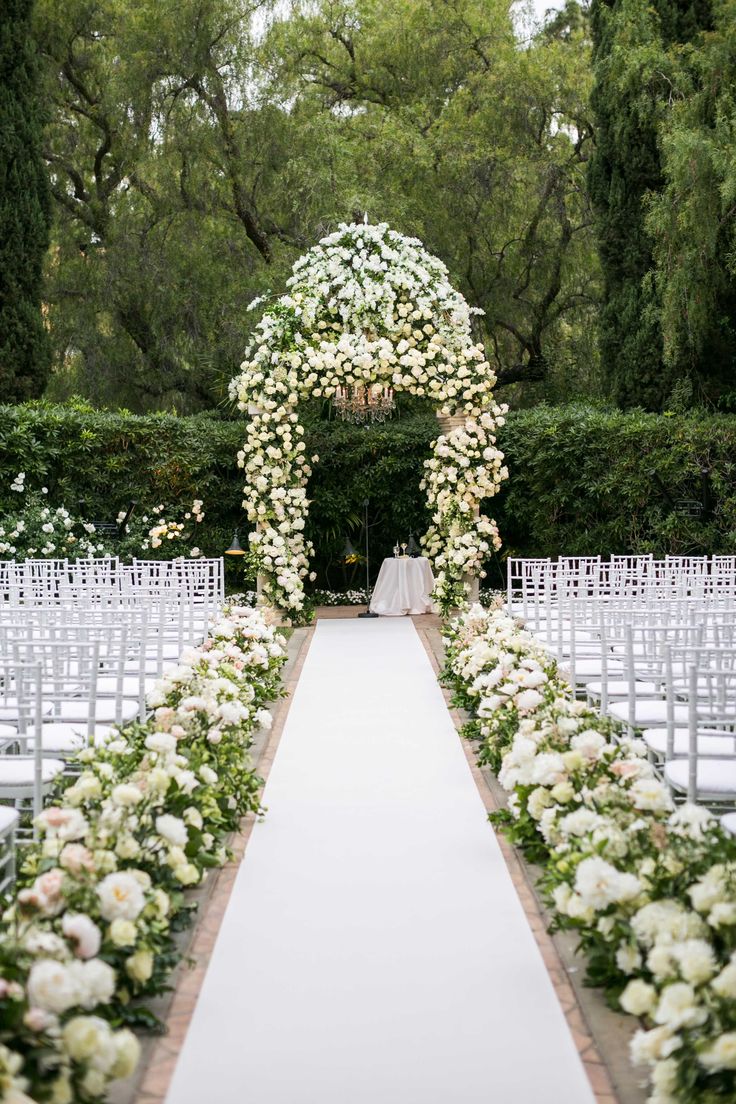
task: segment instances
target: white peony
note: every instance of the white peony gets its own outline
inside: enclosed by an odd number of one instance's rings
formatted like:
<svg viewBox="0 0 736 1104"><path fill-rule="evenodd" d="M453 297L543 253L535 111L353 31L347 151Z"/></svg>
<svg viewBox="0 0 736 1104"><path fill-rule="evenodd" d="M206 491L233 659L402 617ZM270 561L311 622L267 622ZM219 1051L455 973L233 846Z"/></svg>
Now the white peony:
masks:
<svg viewBox="0 0 736 1104"><path fill-rule="evenodd" d="M64 913L61 923L63 934L74 944L74 952L79 958L88 959L95 957L99 950L101 942L101 935L100 930L87 914Z"/></svg>
<svg viewBox="0 0 736 1104"><path fill-rule="evenodd" d="M736 1070L736 1032L732 1031L723 1034L712 1044L700 1052L698 1057L702 1066L710 1072L716 1072L720 1070Z"/></svg>
<svg viewBox="0 0 736 1104"><path fill-rule="evenodd" d="M173 845L179 847L185 847L188 840L188 833L187 828L183 820L170 814L162 814L156 818L155 824L157 833L168 842Z"/></svg>
<svg viewBox="0 0 736 1104"><path fill-rule="evenodd" d="M655 988L640 979L630 981L620 998L620 1004L624 1011L632 1015L639 1017L650 1014L655 1007L657 995Z"/></svg>
<svg viewBox="0 0 736 1104"><path fill-rule="evenodd" d="M707 1010L699 1004L693 986L685 982L673 982L665 987L653 1015L654 1021L673 1030L683 1027L693 1027L704 1023L707 1018Z"/></svg>
<svg viewBox="0 0 736 1104"><path fill-rule="evenodd" d="M105 920L111 921L119 917L124 919L135 920L142 910L145 904L145 897L139 881L130 872L122 871L108 874L97 887L97 892L100 903L100 911Z"/></svg>
<svg viewBox="0 0 736 1104"><path fill-rule="evenodd" d="M575 890L585 904L597 911L601 911L611 904L629 901L638 896L642 889L641 884L634 875L621 872L600 857L591 857L583 860L576 869Z"/></svg>
<svg viewBox="0 0 736 1104"><path fill-rule="evenodd" d="M77 982L69 967L61 962L49 959L43 959L34 963L29 973L27 985L28 1000L30 1005L55 1014L62 1014L78 1003L80 994Z"/></svg>

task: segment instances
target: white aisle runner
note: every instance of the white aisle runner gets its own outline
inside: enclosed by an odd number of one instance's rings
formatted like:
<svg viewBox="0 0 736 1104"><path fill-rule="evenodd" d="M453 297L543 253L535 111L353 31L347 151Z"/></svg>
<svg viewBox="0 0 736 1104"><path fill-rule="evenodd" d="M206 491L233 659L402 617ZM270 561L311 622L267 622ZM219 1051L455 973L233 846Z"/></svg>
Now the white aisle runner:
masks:
<svg viewBox="0 0 736 1104"><path fill-rule="evenodd" d="M545 968L515 892L427 656L410 619L319 621L297 688L265 792L266 820L254 826L166 1102L174 1104L592 1104L593 1097Z"/></svg>

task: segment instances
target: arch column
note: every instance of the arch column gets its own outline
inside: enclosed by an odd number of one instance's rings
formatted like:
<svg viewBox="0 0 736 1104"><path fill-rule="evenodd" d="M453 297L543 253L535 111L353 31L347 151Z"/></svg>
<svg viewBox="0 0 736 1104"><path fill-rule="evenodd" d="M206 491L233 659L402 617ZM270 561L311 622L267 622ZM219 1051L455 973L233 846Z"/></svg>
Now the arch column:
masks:
<svg viewBox="0 0 736 1104"><path fill-rule="evenodd" d="M455 429L465 425L467 418L464 414L446 415L436 410L436 417L442 434L447 435ZM480 584L478 575L466 573L463 576L463 583L466 589L469 601L473 603L479 602L479 594ZM475 505L472 516L477 519L480 515L479 506Z"/></svg>
<svg viewBox="0 0 736 1104"><path fill-rule="evenodd" d="M256 606L263 606L265 603L264 594L266 578L263 574L259 573L256 578ZM264 413L263 407L255 403L249 403L248 408L248 413L249 417L253 418ZM259 523L255 523L257 529Z"/></svg>

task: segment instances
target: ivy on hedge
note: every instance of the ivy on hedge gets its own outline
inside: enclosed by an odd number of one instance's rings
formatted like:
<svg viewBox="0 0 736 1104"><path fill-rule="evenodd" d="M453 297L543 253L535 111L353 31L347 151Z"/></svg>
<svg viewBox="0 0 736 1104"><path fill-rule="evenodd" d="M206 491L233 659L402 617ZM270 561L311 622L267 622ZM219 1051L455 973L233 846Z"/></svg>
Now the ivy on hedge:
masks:
<svg viewBox="0 0 736 1104"><path fill-rule="evenodd" d="M492 505L504 542L504 553L517 555L606 554L611 552L726 553L736 550L736 418L728 415L658 415L571 406L541 407L511 413L498 438L510 468L510 479ZM49 486L49 501L73 506L84 498L88 518L109 521L133 497L143 508L203 498L207 517L197 540L206 553L218 553L228 546L234 527L243 524L237 454L245 428L243 421L216 412L187 417L159 414L142 416L93 410L84 404L0 406L0 512L16 506L9 484L18 471L26 471L28 484ZM306 420L308 453L321 456L308 490L312 503L310 524L320 582L333 588L361 584L362 565L346 570L340 564L346 535L359 544L363 499L370 499L371 553L375 567L398 539L423 531L428 521L418 481L438 426L432 412L408 408L390 423L366 428L321 419L316 409ZM704 517L686 516L693 504L706 500ZM503 576L499 561L490 565L492 583Z"/></svg>

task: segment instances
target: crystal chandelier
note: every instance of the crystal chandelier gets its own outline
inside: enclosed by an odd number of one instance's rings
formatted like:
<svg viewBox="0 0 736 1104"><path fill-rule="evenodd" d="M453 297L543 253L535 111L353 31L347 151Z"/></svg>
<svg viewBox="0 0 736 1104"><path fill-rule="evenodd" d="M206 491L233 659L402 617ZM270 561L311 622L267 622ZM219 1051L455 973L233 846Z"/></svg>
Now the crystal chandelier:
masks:
<svg viewBox="0 0 736 1104"><path fill-rule="evenodd" d="M357 424L374 423L381 423L391 416L395 407L394 392L393 388L375 384L368 386L337 387L332 402L342 420Z"/></svg>

